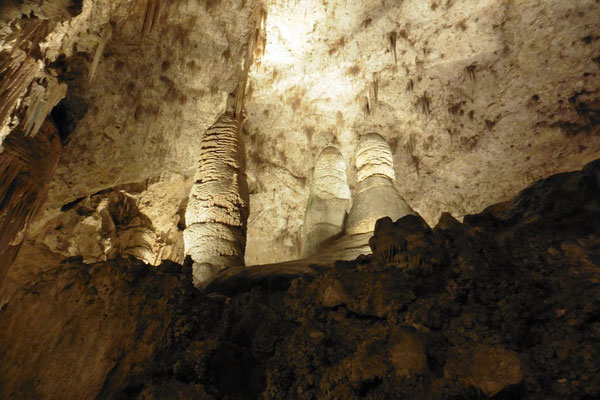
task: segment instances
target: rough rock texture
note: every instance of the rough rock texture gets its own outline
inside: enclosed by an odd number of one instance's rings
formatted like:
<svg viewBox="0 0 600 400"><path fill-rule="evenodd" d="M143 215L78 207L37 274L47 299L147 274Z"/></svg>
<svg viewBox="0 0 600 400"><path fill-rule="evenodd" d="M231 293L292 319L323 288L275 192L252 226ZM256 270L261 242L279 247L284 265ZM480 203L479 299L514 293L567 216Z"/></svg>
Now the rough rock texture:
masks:
<svg viewBox="0 0 600 400"><path fill-rule="evenodd" d="M257 264L297 258L312 169L320 151L329 144L337 145L349 166L347 172L351 189L356 190L356 171L351 162L359 139L366 132L378 131L392 146L398 187L404 198L432 226L443 210L459 217L481 210L484 205L509 199L520 188L548 174L576 169L599 156L598 118L600 43L598 39L600 6L595 0L572 1L415 0L351 1L343 0L290 2L286 0L169 1L95 0L6 1L0 3L0 39L21 32L35 33L30 44L22 48L39 72L32 81L30 73L11 75L28 78L18 87L23 107L43 112L64 93L57 89L69 85L66 96L53 111L67 146L41 220L31 228L31 239L23 245L30 257L46 257L46 249L33 245L53 239L43 227L50 220L61 216L61 208L74 200L125 184L159 180L167 188L172 181L186 181L195 172L199 142L197 132L209 126L222 108L227 95L238 88L249 44L258 51L246 93L248 173L252 213L249 218L246 264ZM160 204L151 205L146 215L158 215L163 203L179 204L184 197L178 183ZM151 218L156 234L178 230L176 221ZM26 123L24 118L13 113L10 121ZM0 92L13 84L2 78ZM267 35L254 35L258 26ZM2 138L10 125L0 127ZM268 242L269 252L260 250Z"/></svg>
<svg viewBox="0 0 600 400"><path fill-rule="evenodd" d="M13 131L3 142L3 150L0 154L0 288L4 282L4 279L22 244L27 230L32 220L45 202L48 191L48 184L53 177L62 151L58 134L56 127L51 120L45 120L36 135L32 136L27 135L22 131Z"/></svg>
<svg viewBox="0 0 600 400"><path fill-rule="evenodd" d="M246 243L247 222L249 210L249 198L246 176L245 150L241 138L243 123L224 112L217 119L213 125L204 133L199 154L198 169L194 177L195 181L190 192L185 214L185 225L184 236L185 254L190 256L193 261L193 276L195 284L199 284L214 276L222 269L243 265Z"/></svg>
<svg viewBox="0 0 600 400"><path fill-rule="evenodd" d="M49 220L38 229L49 234L39 235L26 235L24 243L5 280L5 284L0 289L0 299L9 296L25 282L34 282L39 274L50 270L59 266L61 260L67 257L81 256L85 263L107 260L123 253L134 254L149 264L158 265L164 260L171 260L180 263L184 260L183 230L184 226L185 201L193 179L179 176L160 176L140 183L123 185L85 197L80 198L63 206L59 215ZM145 245L136 247L136 243Z"/></svg>
<svg viewBox="0 0 600 400"><path fill-rule="evenodd" d="M253 212L249 221L248 255L251 264L292 258L310 180L310 170L319 151L328 144L336 144L351 167L359 136L374 131L386 138L393 149L398 189L409 204L432 226L445 210L461 219L466 214L478 212L486 205L509 199L523 187L553 173L576 170L600 155L600 137L598 133L600 39L600 3L590 0L571 2L561 0L535 1L451 0L355 1L334 0L323 2L268 1L267 42L263 63L252 75L252 99L248 102L249 174ZM260 247L266 242L283 257L266 259ZM356 189L355 169L348 168L350 187Z"/></svg>
<svg viewBox="0 0 600 400"><path fill-rule="evenodd" d="M193 289L189 268L167 262L153 269L136 260L120 259L86 266L73 258L18 292L0 311L0 358L0 396L4 398L170 398L241 399L253 398L482 399L592 399L600 397L600 291L600 239L597 227L600 216L600 159L578 172L559 174L535 183L509 202L497 204L479 214L467 216L463 224L446 213L433 230L418 216L410 215L395 222L383 219L378 225L371 244L374 249L396 249L383 258L375 254L302 275L285 274L285 267L261 275L259 266L252 287L217 285L203 293Z"/></svg>

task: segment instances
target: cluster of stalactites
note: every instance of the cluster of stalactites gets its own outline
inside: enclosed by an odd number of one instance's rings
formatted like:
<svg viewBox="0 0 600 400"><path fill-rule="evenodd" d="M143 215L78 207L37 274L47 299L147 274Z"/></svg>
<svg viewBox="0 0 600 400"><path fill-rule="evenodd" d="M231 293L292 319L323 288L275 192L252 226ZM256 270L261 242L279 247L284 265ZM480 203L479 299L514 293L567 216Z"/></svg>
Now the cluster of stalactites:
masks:
<svg viewBox="0 0 600 400"><path fill-rule="evenodd" d="M314 167L312 184L305 214L303 230L302 257L308 257L318 252L324 242L340 234L343 230L343 225L350 201L350 191L346 176L346 165L342 155L337 148L329 146L325 148L320 154Z"/></svg>
<svg viewBox="0 0 600 400"><path fill-rule="evenodd" d="M219 115L216 121L204 134L201 144L199 163L194 184L190 192L186 214L186 227L184 231L185 253L193 259L193 276L196 286L213 276L219 271L227 267L243 265L246 240L246 227L249 208L249 200L245 169L243 142L240 137L241 124L226 113Z"/></svg>
<svg viewBox="0 0 600 400"><path fill-rule="evenodd" d="M394 221L408 214L416 214L401 196L395 185L395 176L392 151L386 140L376 133L370 133L361 138L356 152L356 162L358 181L357 193L354 200L346 222L345 230L346 234L355 234L372 232L376 221L383 217L389 217Z"/></svg>

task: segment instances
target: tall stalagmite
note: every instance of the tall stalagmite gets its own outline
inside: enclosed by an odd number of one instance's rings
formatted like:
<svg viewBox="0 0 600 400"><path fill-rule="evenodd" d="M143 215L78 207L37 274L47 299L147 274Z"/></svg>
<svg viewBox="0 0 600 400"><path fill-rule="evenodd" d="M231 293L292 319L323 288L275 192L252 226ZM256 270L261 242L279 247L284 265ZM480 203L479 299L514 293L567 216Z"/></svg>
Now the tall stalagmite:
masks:
<svg viewBox="0 0 600 400"><path fill-rule="evenodd" d="M350 204L350 190L347 182L345 161L337 148L330 146L322 150L315 164L309 198L307 204L304 221L303 230L302 257L308 257L315 254L326 240L334 237L343 231L344 220Z"/></svg>
<svg viewBox="0 0 600 400"><path fill-rule="evenodd" d="M190 194L186 214L186 227L184 231L185 253L193 259L193 276L195 285L199 285L224 268L243 265L246 240L246 227L249 210L249 198L245 170L245 155L243 143L240 137L243 124L226 113L222 113L211 127L207 129L202 139L198 168Z"/></svg>
<svg viewBox="0 0 600 400"><path fill-rule="evenodd" d="M358 182L357 193L354 199L348 218L346 226L346 233L353 234L372 232L376 221L380 218L388 216L394 221L408 214L416 214L401 196L395 185L395 176L392 151L386 140L377 133L369 133L361 138L356 153L356 165L358 172Z"/></svg>
<svg viewBox="0 0 600 400"><path fill-rule="evenodd" d="M48 184L54 175L62 150L59 136L55 125L47 118L35 136L26 136L20 131L15 131L5 138L2 144L3 150L0 154L0 286L23 241L26 231L31 220L45 200L48 189Z"/></svg>

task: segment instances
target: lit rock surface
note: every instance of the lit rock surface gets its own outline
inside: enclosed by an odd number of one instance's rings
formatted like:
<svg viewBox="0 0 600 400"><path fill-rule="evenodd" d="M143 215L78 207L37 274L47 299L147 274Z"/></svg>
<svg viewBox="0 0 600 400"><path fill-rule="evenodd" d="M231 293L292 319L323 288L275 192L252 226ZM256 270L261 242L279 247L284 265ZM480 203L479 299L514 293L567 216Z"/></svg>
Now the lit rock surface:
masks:
<svg viewBox="0 0 600 400"><path fill-rule="evenodd" d="M369 133L360 139L356 152L356 157L357 179L359 184L363 181L372 176L382 176L395 183L395 174L393 162L393 154L389 145L385 139L376 133Z"/></svg>
<svg viewBox="0 0 600 400"><path fill-rule="evenodd" d="M244 265L244 256L246 241L246 226L249 209L248 192L245 169L245 152L241 137L242 123L223 112L203 135L199 153L198 168L188 201L185 216L186 227L184 233L185 254L190 256L194 263L193 268L194 283L199 285L225 268Z"/></svg>
<svg viewBox="0 0 600 400"><path fill-rule="evenodd" d="M266 47L250 72L246 106L248 118L245 137L248 159L248 180L252 211L248 221L246 265L295 260L300 253L306 200L310 192L310 177L320 150L333 143L347 161L352 160L361 134L376 131L390 143L399 193L432 226L444 210L461 220L464 215L480 211L485 205L509 199L524 186L546 175L577 169L600 156L599 108L600 4L592 1L573 2L564 0L503 2L488 0L420 1L300 1L266 0ZM33 80L20 105L37 104L40 111L62 92L49 89L67 85L66 96L53 112L66 145L41 218L32 225L22 249L28 257L6 277L15 284L36 274L34 267L49 256L48 249L38 244L53 240L54 233L43 228L63 215L61 208L77 199L122 185L161 179L164 197L143 206L158 236L168 232L181 234L170 210L188 196L199 152L198 132L210 126L239 82L251 32L256 29L255 11L262 6L251 0L180 1L85 0L80 2L29 1L0 3L0 38L15 33L13 21L22 27L29 21L48 21L48 32L32 55L42 78ZM355 167L346 170L352 193L357 194ZM11 114L9 120L25 124L24 115ZM0 129L1 138L11 129L6 123ZM169 215L160 216L163 205L169 204ZM187 185L170 183L178 178Z"/></svg>
<svg viewBox="0 0 600 400"><path fill-rule="evenodd" d="M318 253L322 243L342 233L345 219L350 203L350 190L347 182L346 171L346 164L338 149L330 146L325 148L318 157L314 168L310 193L307 203L303 227L302 257L307 257Z"/></svg>
<svg viewBox="0 0 600 400"><path fill-rule="evenodd" d="M357 191L352 204L345 227L345 232L350 235L355 234L373 232L376 220L387 216L396 220L406 215L415 213L401 196L395 185L393 158L392 152L386 140L376 133L370 133L361 138L356 153L356 163L358 180Z"/></svg>

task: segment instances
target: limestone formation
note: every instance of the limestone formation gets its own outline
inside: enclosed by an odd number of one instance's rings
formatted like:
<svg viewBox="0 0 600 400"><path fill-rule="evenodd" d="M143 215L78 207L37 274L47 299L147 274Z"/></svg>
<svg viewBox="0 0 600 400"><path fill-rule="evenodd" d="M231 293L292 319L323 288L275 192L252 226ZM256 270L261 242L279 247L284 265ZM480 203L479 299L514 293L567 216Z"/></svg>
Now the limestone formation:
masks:
<svg viewBox="0 0 600 400"><path fill-rule="evenodd" d="M134 184L110 191L83 198L65 206L61 215L45 224L44 229L49 232L44 241L36 244L62 258L77 257L88 263L110 260L120 256L130 256L141 260L150 265L157 265L166 259L182 263L184 259L183 254L183 236L181 232L162 232L153 225L152 220L140 207L141 200L136 196ZM19 257L13 267L23 268L23 258Z"/></svg>
<svg viewBox="0 0 600 400"><path fill-rule="evenodd" d="M242 124L226 113L222 113L211 127L207 129L202 139L197 172L190 194L185 215L186 225L184 232L185 253L194 260L193 275L195 284L200 284L224 268L243 265L246 240L246 226L249 209L249 197L245 172L245 156L241 134Z"/></svg>
<svg viewBox="0 0 600 400"><path fill-rule="evenodd" d="M345 230L346 234L354 234L372 232L376 221L383 217L390 217L393 221L406 215L415 213L401 196L394 183L395 182L393 156L390 146L383 137L375 133L370 133L361 138L356 153L356 163L358 178L357 194L355 196L347 221Z"/></svg>
<svg viewBox="0 0 600 400"><path fill-rule="evenodd" d="M31 137L25 136L21 131L15 131L5 138L3 144L4 150L0 155L0 286L21 245L30 222L44 202L48 191L48 184L54 175L62 150L59 137L55 125L47 119L36 136Z"/></svg>
<svg viewBox="0 0 600 400"><path fill-rule="evenodd" d="M306 257L316 254L324 242L342 233L344 222L350 201L350 190L347 182L345 161L337 148L328 145L320 154L315 164L310 192L305 214L303 230L303 239L301 256Z"/></svg>
<svg viewBox="0 0 600 400"><path fill-rule="evenodd" d="M394 165L398 188L409 204L432 226L444 210L460 219L466 214L480 211L485 204L510 198L519 188L547 174L572 170L599 156L598 118L600 43L597 37L600 3L553 0L514 2L459 0L450 2L410 0L299 2L263 1L268 14L261 22L265 35L255 35L254 14L261 2L253 0L195 1L134 1L128 0L42 1L0 1L0 51L11 54L0 62L0 138L8 134L16 122L35 129L37 118L52 101L50 82L68 85L67 99L58 105L72 131L42 216L45 222L57 216L64 204L117 186L159 176L193 176L199 146L198 129L212 124L226 93L235 92L247 71L249 78L247 89L249 176L254 213L248 222L247 262L255 263L282 261L297 257L312 168L323 146L334 142L348 161L362 132L376 131L388 139L395 153ZM250 38L260 38L253 67L247 69ZM48 233L36 221L30 233L40 243ZM14 111L35 103L27 117ZM152 221L161 231L177 230L176 222L166 227ZM181 201L180 193L166 192L173 202ZM157 214L162 206L155 202L152 213ZM355 178L354 168L348 168L349 178Z"/></svg>

